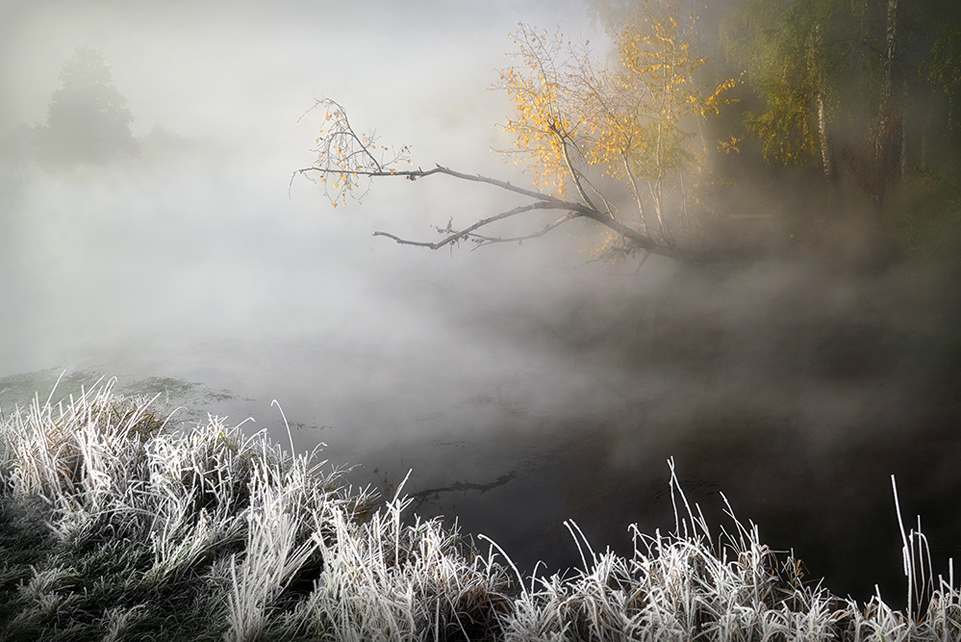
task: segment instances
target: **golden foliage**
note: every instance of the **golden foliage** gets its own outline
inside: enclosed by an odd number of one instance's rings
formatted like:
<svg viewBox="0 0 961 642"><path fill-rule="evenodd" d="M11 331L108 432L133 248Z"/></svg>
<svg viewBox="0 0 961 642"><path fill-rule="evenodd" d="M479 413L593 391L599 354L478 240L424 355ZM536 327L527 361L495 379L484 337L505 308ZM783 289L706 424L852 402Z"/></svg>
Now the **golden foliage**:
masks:
<svg viewBox="0 0 961 642"><path fill-rule="evenodd" d="M656 211L660 210L660 181L681 170L691 157L684 142L693 135L686 130L692 120L716 112L738 79L730 79L704 92L696 83L695 74L707 61L693 53L694 17L682 13L680 0L643 1L635 19L622 27L613 37L617 61L599 69L588 43L574 45L559 32L553 34L521 24L512 38L518 49L514 56L518 63L501 71L497 87L507 91L516 111L505 127L516 136L512 153L529 163L535 186L562 196L573 186L589 206L592 192L601 199L587 176L592 167L598 175L627 180L643 220L644 199L650 199ZM646 180L651 188L642 195L638 180Z"/></svg>
<svg viewBox="0 0 961 642"><path fill-rule="evenodd" d="M360 134L354 131L342 106L329 98L316 101L304 116L315 110L324 109L324 119L319 136L314 140L317 146L313 150L317 155L311 169L320 170L325 194L335 208L346 203L348 197L359 201L368 192L370 177L396 173L398 163L410 164L410 148L405 145L398 150L379 144L375 133Z"/></svg>
<svg viewBox="0 0 961 642"><path fill-rule="evenodd" d="M534 185L563 196L566 188L567 170L562 147L563 141L574 134L579 123L572 93L571 70L557 65L564 51L564 45L560 31L551 36L546 31L538 32L522 23L512 38L519 49L517 56L523 63L521 67L514 66L501 70L499 86L507 91L516 109L516 115L504 126L516 136L515 142L517 150L528 156L535 172Z"/></svg>

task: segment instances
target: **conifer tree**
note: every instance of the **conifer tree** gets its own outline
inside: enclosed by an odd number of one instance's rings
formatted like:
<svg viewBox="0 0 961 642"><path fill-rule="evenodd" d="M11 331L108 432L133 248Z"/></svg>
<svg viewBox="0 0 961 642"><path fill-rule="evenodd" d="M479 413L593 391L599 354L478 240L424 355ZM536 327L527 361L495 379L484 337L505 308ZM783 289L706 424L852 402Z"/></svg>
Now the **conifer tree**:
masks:
<svg viewBox="0 0 961 642"><path fill-rule="evenodd" d="M130 130L132 116L125 99L113 84L110 71L101 53L88 47L78 47L62 67L59 76L62 86L52 94L45 125L39 131L41 159L45 165L68 165L78 163L104 164L119 157L139 155L139 147Z"/></svg>

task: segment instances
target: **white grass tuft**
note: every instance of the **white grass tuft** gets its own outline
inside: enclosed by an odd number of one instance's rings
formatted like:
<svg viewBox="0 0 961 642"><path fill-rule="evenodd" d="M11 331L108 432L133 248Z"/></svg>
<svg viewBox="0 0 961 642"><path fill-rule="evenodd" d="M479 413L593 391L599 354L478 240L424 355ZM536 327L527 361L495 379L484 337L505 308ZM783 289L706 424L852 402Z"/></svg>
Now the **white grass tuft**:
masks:
<svg viewBox="0 0 961 642"><path fill-rule="evenodd" d="M673 460L669 465L676 531L644 535L633 525L634 551L627 557L596 549L574 522L565 523L581 555L581 568L566 575L523 577L501 547L481 535L487 554L463 539L456 528L407 514L411 501L399 487L394 497L376 508L369 490L348 488L339 471L311 454L296 454L288 432L289 452L260 433L250 435L214 416L192 428L171 426L156 399L125 399L113 394L110 380L57 404L35 402L0 419L0 500L40 498L47 509L49 526L65 550L82 549L85 542L117 544L131 561L120 584L139 595L200 583L213 608L205 610L209 630L228 642L250 642L261 639L391 642L408 640L605 641L828 641L908 640L948 642L961 639L961 593L955 586L953 566L935 582L928 547L920 528L905 531L894 486L905 563L908 609L893 611L878 595L863 606L832 595L824 586L803 582L799 561L781 558L761 542L758 526L739 521L727 505L733 528L715 540L698 506L691 506L678 485ZM63 557L34 572L7 596L23 606L22 613L0 624L0 638L19 627L53 640L75 618L89 612L89 595L103 582L63 564ZM131 599L122 607L105 600L95 625L98 637L114 641L150 625L153 606Z"/></svg>

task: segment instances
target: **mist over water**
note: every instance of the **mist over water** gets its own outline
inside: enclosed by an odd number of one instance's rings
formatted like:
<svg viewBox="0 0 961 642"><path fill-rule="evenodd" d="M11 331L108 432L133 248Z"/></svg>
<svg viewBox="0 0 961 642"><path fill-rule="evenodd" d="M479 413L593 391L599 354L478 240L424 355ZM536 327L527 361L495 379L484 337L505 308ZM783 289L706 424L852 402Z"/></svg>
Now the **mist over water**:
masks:
<svg viewBox="0 0 961 642"><path fill-rule="evenodd" d="M415 164L437 162L512 178L517 169L487 151L500 144L506 101L486 90L519 18L550 26L559 19L549 4L503 2L488 11L417 10L319 11L291 3L275 15L251 4L251 17L203 8L211 23L175 21L101 2L52 24L43 10L13 12L23 29L4 49L5 129L42 120L58 67L80 40L102 48L118 89L128 97L144 157L103 168L6 167L0 198L0 404L35 391L45 395L62 370L64 391L102 375L118 377L118 390L170 392L172 403L221 414L287 439L275 398L286 413L298 451L324 443L331 461L358 465L350 479L391 490L413 469L407 487L420 514L456 517L466 532L491 535L526 570L543 559L553 571L580 560L562 521L574 518L597 549L629 547L629 522L646 532L673 527L666 458L673 456L687 497L702 504L713 527L723 522L721 490L741 519L757 521L764 543L794 551L832 591L866 599L878 582L892 603L900 596L900 548L889 477L896 473L906 519L920 512L939 564L961 544L958 418L961 356L958 274L945 267L903 264L872 273L799 256L725 267L687 267L655 257L641 266L590 263L593 236L586 226L526 244L436 252L403 247L369 235L378 228L423 239L451 216L495 213L506 201L482 188L430 181L376 185L362 205L333 211L315 185L289 176L309 162L316 121L293 122L322 94L344 102L361 130L376 127L387 143L413 144ZM563 14L590 34L584 11L575 5Z"/></svg>

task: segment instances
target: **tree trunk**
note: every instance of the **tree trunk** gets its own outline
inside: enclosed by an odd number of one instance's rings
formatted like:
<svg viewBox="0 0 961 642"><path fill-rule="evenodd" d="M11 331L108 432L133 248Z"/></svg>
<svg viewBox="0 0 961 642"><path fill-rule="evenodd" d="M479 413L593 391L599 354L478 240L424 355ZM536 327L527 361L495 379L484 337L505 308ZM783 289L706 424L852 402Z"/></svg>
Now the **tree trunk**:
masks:
<svg viewBox="0 0 961 642"><path fill-rule="evenodd" d="M834 159L833 146L829 132L825 91L826 84L825 73L821 68L819 75L816 100L817 104L818 134L823 173L825 178L829 183L834 181L837 177L836 166ZM815 46L817 51L823 51L823 45L820 26L819 24L815 26Z"/></svg>
<svg viewBox="0 0 961 642"><path fill-rule="evenodd" d="M827 181L833 182L837 175L833 152L833 147L828 128L825 100L824 93L819 91L817 98L818 122L818 131L823 173Z"/></svg>
<svg viewBox="0 0 961 642"><path fill-rule="evenodd" d="M895 187L903 172L903 114L900 97L896 95L901 88L896 77L896 68L899 0L888 0L886 22L886 53L882 68L883 73L875 142L877 181L875 198L879 207L883 207L886 198Z"/></svg>

